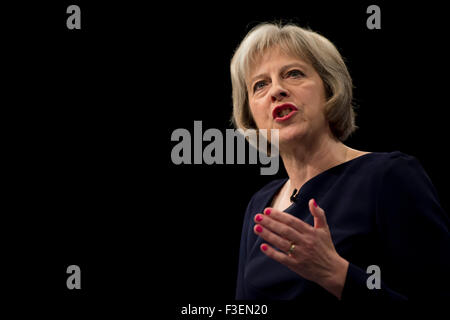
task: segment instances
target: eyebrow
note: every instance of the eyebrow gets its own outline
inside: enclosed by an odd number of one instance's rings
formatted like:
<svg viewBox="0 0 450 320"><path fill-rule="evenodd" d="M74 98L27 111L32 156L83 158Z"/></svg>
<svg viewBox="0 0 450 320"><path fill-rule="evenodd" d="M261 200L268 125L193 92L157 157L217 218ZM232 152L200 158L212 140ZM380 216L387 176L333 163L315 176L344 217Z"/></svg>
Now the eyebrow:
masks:
<svg viewBox="0 0 450 320"><path fill-rule="evenodd" d="M297 62L283 66L280 70L280 73L282 73L288 69L293 68L291 67L296 67L307 68L305 64ZM263 74L258 74L258 75L252 78L249 84L251 85L252 84L259 78L261 78L267 75L267 73L261 73Z"/></svg>

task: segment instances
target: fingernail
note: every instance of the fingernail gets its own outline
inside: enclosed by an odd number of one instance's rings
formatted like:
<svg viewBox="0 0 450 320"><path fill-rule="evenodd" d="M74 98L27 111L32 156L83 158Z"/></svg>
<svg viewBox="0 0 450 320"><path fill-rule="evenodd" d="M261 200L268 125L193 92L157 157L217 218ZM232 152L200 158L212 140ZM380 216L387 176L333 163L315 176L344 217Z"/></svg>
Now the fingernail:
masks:
<svg viewBox="0 0 450 320"><path fill-rule="evenodd" d="M263 220L263 218L261 214L257 214L255 219L258 223L259 222Z"/></svg>
<svg viewBox="0 0 450 320"><path fill-rule="evenodd" d="M271 209L267 208L269 209L266 209L264 213L267 215L270 215L271 211Z"/></svg>
<svg viewBox="0 0 450 320"><path fill-rule="evenodd" d="M256 226L255 230L260 233L262 232L262 227L258 225L259 226Z"/></svg>
<svg viewBox="0 0 450 320"><path fill-rule="evenodd" d="M313 200L313 204L316 208L318 206L314 198Z"/></svg>
<svg viewBox="0 0 450 320"><path fill-rule="evenodd" d="M264 244L261 246L261 248L264 252L265 251L268 249L268 246Z"/></svg>

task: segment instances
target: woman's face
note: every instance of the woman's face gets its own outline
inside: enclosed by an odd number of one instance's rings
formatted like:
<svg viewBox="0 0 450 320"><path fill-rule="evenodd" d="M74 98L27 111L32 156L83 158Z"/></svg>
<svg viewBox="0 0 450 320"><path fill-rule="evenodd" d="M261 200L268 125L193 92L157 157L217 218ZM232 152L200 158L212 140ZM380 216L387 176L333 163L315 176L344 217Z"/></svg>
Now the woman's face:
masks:
<svg viewBox="0 0 450 320"><path fill-rule="evenodd" d="M328 123L324 116L325 94L323 82L318 74L311 65L300 59L286 54L277 47L267 51L253 66L247 79L247 86L250 109L258 129L279 129L280 144L301 140L310 139L328 130Z"/></svg>

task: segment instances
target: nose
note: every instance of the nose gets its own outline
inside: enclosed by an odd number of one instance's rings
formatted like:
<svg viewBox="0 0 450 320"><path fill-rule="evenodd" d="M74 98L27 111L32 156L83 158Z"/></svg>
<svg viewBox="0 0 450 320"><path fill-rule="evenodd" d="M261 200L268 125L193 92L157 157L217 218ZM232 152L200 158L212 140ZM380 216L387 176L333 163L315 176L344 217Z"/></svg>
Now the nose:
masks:
<svg viewBox="0 0 450 320"><path fill-rule="evenodd" d="M289 97L289 94L287 90L286 90L278 84L277 84L273 86L271 94L271 98L272 102L281 101L285 98Z"/></svg>

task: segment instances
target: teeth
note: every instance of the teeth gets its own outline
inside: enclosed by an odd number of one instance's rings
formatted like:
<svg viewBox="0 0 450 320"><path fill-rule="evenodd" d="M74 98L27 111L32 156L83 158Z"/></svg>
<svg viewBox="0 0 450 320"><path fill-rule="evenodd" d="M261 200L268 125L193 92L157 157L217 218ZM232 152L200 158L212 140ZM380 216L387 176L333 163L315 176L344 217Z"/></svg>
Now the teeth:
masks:
<svg viewBox="0 0 450 320"><path fill-rule="evenodd" d="M290 109L284 109L278 112L278 117L283 117L289 114L292 110Z"/></svg>

